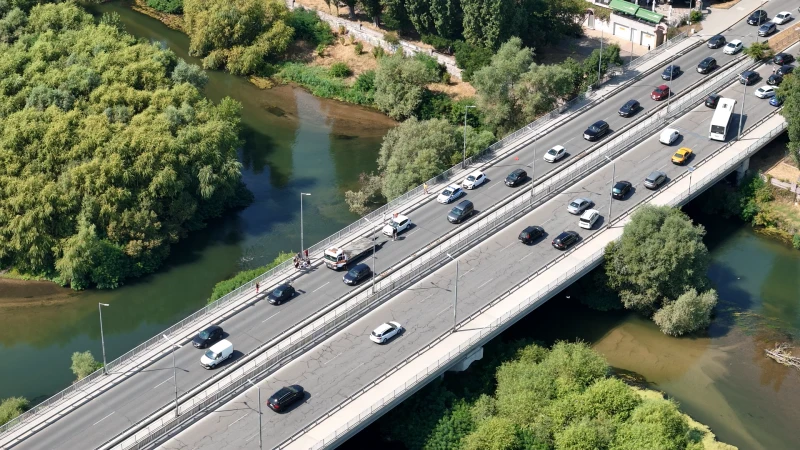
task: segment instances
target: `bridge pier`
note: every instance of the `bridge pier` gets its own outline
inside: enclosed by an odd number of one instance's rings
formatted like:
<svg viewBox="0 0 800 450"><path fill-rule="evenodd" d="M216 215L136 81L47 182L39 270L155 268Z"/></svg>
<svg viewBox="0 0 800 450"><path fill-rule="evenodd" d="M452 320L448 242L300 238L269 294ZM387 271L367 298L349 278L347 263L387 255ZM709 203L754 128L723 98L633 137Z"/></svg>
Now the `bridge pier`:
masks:
<svg viewBox="0 0 800 450"><path fill-rule="evenodd" d="M736 179L737 185L744 177L749 167L750 158L749 157L742 161L742 162L736 170Z"/></svg>
<svg viewBox="0 0 800 450"><path fill-rule="evenodd" d="M472 362L482 359L483 355L483 347L479 347L479 348L469 354L462 360L447 370L453 372L458 372L465 371L470 366Z"/></svg>

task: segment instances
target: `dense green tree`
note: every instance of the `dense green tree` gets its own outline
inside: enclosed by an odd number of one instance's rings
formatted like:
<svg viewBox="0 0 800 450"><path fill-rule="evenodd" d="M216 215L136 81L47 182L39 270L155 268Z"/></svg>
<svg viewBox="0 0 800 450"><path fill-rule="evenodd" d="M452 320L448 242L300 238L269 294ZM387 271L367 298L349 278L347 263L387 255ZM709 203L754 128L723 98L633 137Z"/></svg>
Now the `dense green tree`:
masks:
<svg viewBox="0 0 800 450"><path fill-rule="evenodd" d="M557 106L559 102L567 100L571 97L574 90L574 78L569 68L559 65L544 65L532 64L527 72L522 75L515 87L514 95L522 107L522 112L525 122L531 122L540 115L549 112Z"/></svg>
<svg viewBox="0 0 800 450"><path fill-rule="evenodd" d="M630 222L625 226L621 239L608 245L605 252L605 269L611 287L618 291L625 307L651 315L663 305L675 300L690 288L704 290L708 284L706 275L709 263L708 251L702 241L706 230L700 225L694 226L689 218L678 209L665 206L661 207L645 205L633 214Z"/></svg>
<svg viewBox="0 0 800 450"><path fill-rule="evenodd" d="M421 34L435 34L435 25L433 17L430 10L431 6L431 0L404 0L405 6L409 20L417 32Z"/></svg>
<svg viewBox="0 0 800 450"><path fill-rule="evenodd" d="M688 442L688 436L689 427L685 418L680 412L675 402L662 400L646 400L634 410L629 420L621 425L610 448L614 450L631 450L650 449L675 450L684 449Z"/></svg>
<svg viewBox="0 0 800 450"><path fill-rule="evenodd" d="M590 85L595 86L598 80L598 70L599 68L600 80L606 74L612 65L621 65L623 62L619 54L621 49L615 44L613 44L603 47L601 60L601 51L598 49L593 50L591 54L582 62L583 70L583 74L581 86L581 90L586 90Z"/></svg>
<svg viewBox="0 0 800 450"><path fill-rule="evenodd" d="M577 402L582 415L595 419L612 417L618 421L623 421L628 419L635 408L642 403L641 397L622 381L616 378L603 378L597 380L584 391Z"/></svg>
<svg viewBox="0 0 800 450"><path fill-rule="evenodd" d="M611 436L611 431L600 422L585 418L570 424L562 431L556 435L555 446L555 450L602 450L607 449Z"/></svg>
<svg viewBox="0 0 800 450"><path fill-rule="evenodd" d="M405 30L411 27L411 23L407 13L406 4L405 0L381 0L382 9L383 11L381 16L384 27L390 30Z"/></svg>
<svg viewBox="0 0 800 450"><path fill-rule="evenodd" d="M0 400L0 426L12 420L27 410L30 404L28 400L22 397L11 397Z"/></svg>
<svg viewBox="0 0 800 450"><path fill-rule="evenodd" d="M147 5L156 10L171 14L181 14L183 10L183 0L147 0Z"/></svg>
<svg viewBox="0 0 800 450"><path fill-rule="evenodd" d="M789 155L797 166L800 166L800 77L793 74L785 76L777 95L780 99L784 101L781 113L786 120L788 125L789 147Z"/></svg>
<svg viewBox="0 0 800 450"><path fill-rule="evenodd" d="M383 112L395 119L401 119L411 117L417 110L421 103L426 84L437 81L437 73L420 59L404 57L400 51L390 56L381 58L375 76L375 105Z"/></svg>
<svg viewBox="0 0 800 450"><path fill-rule="evenodd" d="M501 46L497 53L492 58L490 64L474 73L472 82L477 92L478 106L488 124L493 127L503 129L513 127L518 121L519 112L512 94L516 84L529 67L533 57L531 50L523 47L520 38L512 38Z"/></svg>
<svg viewBox="0 0 800 450"><path fill-rule="evenodd" d="M462 448L465 450L515 450L519 444L517 429L513 422L507 419L500 417L493 417L478 424L475 430L464 438Z"/></svg>
<svg viewBox="0 0 800 450"><path fill-rule="evenodd" d="M381 16L383 9L383 5L381 0L359 0L359 4L364 12L371 18L373 22L376 26L380 26L381 22Z"/></svg>
<svg viewBox="0 0 800 450"><path fill-rule="evenodd" d="M71 368L78 381L98 370L102 367L102 363L96 361L90 351L83 352L74 352L71 359L72 361Z"/></svg>
<svg viewBox="0 0 800 450"><path fill-rule="evenodd" d="M207 74L197 65L187 63L183 60L179 60L171 75L171 79L176 83L190 83L198 89L202 89L206 84L208 80Z"/></svg>
<svg viewBox="0 0 800 450"><path fill-rule="evenodd" d="M461 5L461 0L431 0L430 5L430 11L437 35L449 39L459 37L463 29L463 19Z"/></svg>
<svg viewBox="0 0 800 450"><path fill-rule="evenodd" d="M513 0L462 0L461 4L463 11L463 34L466 41L472 45L495 49L518 31L515 26L515 16L522 13Z"/></svg>
<svg viewBox="0 0 800 450"><path fill-rule="evenodd" d="M380 423L381 432L390 439L403 442L408 450L425 450L426 441L436 427L438 422L455 402L455 396L449 391L443 387L441 381L437 380L430 383L421 389L415 394L403 402L402 407L395 408L386 414Z"/></svg>
<svg viewBox="0 0 800 450"><path fill-rule="evenodd" d="M490 65L493 54L492 50L485 47L471 45L463 41L456 41L454 45L455 49L455 57L457 66L462 69L462 78L466 81L471 81L475 72L484 67Z"/></svg>
<svg viewBox="0 0 800 450"><path fill-rule="evenodd" d="M695 289L691 288L672 302L667 303L655 313L653 320L666 335L679 336L699 330L707 328L710 323L712 310L717 304L717 293L713 288L699 294Z"/></svg>
<svg viewBox="0 0 800 450"><path fill-rule="evenodd" d="M462 439L473 431L475 427L470 410L470 406L464 401L459 401L440 419L426 440L424 450L460 450L462 447Z"/></svg>

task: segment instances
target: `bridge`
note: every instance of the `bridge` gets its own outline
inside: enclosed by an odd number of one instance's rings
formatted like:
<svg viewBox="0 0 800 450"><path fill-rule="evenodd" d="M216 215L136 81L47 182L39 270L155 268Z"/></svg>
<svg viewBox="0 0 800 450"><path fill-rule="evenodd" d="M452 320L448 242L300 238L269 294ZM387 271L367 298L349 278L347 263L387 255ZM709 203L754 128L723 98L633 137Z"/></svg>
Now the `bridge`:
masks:
<svg viewBox="0 0 800 450"><path fill-rule="evenodd" d="M87 396L67 397L50 405L51 416L39 423L35 414L0 435L0 444L5 448L76 448L109 447L130 448L130 437L136 445L147 446L154 426L167 425L176 416L172 401L177 388L172 383L172 358L168 358L171 341L183 343L207 323L222 323L240 354L217 373L201 370L198 351L185 347L175 351L180 409L178 427L189 426L193 411L226 399L219 388L241 389L241 374L250 369L256 381L268 373L272 374L258 384L269 391L279 379L292 380L293 371L318 365L320 386L308 385L312 400L321 402L305 413L284 415L268 433L274 446L297 435L353 395L349 388L376 379L374 364L387 369L397 366L396 357L408 358L430 343L431 334L453 320L445 320L452 294L450 266L443 266L442 251L448 249L463 262L457 318L471 315L496 297L498 288L517 284L520 278L551 264L558 253L544 245L535 246L512 267L503 266L519 248L512 245L518 232L514 226L488 238L496 230L508 224L525 207L539 206L533 211L551 216L540 221L553 236L565 220L553 205L563 208L565 197L576 196L576 180L607 176L604 156L617 156L619 180L624 174L623 166L634 172L653 161L628 148L652 132L703 97L705 91L726 82L748 62L731 56L726 63L730 67L700 87L701 92L690 91L706 78L691 70L672 82L677 95L667 104L641 99L660 82L656 71L664 62L654 58L622 91L641 101L645 109L634 119L617 118L616 111L626 97L597 98L569 113L552 117L558 122L533 128L534 141L513 142L481 161L491 182L467 194L481 214L461 227L453 227L443 219L448 208L437 204L428 197L408 195L397 209L408 214L417 226L396 242L382 242L376 255L379 277L373 294L371 284L351 291L338 280L339 274L318 266L303 276L288 271L301 295L281 307L270 307L249 285L223 303L202 312L168 331L168 339L156 338L152 346L146 345L135 354L141 361L109 366L109 376L96 376ZM392 345L392 360L369 352L352 355L351 348L365 350L352 331L355 325L373 329L381 314L401 314L403 307L391 307L411 295L419 295L414 312L420 324L402 319L408 331ZM689 69L706 55L720 53L689 41L662 54ZM609 121L616 137L595 146L580 139L584 127L602 117ZM501 181L513 168L527 168L537 182L520 189L509 189ZM555 145L567 146L568 157L552 166L541 162L542 154ZM374 226L366 219L338 237L368 235ZM771 109L763 101L747 113L745 125ZM286 278L286 269L263 277L261 286L271 286ZM694 139L704 140L708 126L683 135L694 149ZM497 249L484 247L511 234L513 242ZM596 186L596 206L604 212L605 192ZM314 325L313 331L296 339L285 337ZM738 23L732 32L754 32ZM462 179L466 171L454 170L449 176ZM350 311L361 302L355 314L337 315L337 311ZM332 390L332 380L343 384L339 392ZM698 159L706 147L697 143ZM342 328L341 332L330 338L327 332ZM623 159L638 154L638 163ZM581 233L587 241L597 232ZM480 257L467 258L481 248ZM486 264L496 264L495 269L485 270ZM533 169L526 162L540 161ZM249 422L239 416L237 425ZM185 433L204 423L205 418ZM696 116L692 113L678 123ZM470 250L472 243L484 242ZM216 387L218 394L207 394ZM39 417L49 412L43 408Z"/></svg>

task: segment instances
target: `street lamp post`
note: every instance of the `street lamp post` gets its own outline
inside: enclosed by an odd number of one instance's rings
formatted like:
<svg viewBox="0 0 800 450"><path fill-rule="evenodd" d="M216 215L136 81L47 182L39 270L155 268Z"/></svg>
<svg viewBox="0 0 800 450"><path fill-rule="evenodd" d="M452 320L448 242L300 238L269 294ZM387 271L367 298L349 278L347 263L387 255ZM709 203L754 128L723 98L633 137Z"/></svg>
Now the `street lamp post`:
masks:
<svg viewBox="0 0 800 450"><path fill-rule="evenodd" d="M375 292L375 282L378 272L376 266L376 231L385 221L385 217L382 213L382 219L377 228L373 228L373 235L372 239L373 241L372 264L373 275L372 280L372 284L371 288L373 295ZM365 217L365 219L372 225L374 225L372 221L371 221Z"/></svg>
<svg viewBox="0 0 800 450"><path fill-rule="evenodd" d="M463 143L463 154L462 169L466 168L466 137L467 117L468 111L470 108L474 108L477 106L473 105L466 105L465 108L464 130Z"/></svg>
<svg viewBox="0 0 800 450"><path fill-rule="evenodd" d="M603 156L612 164L611 192L610 190L611 199L610 199L608 217L607 222L607 226L610 227L612 218L613 193L614 182L615 178L615 162L610 158L606 155Z"/></svg>
<svg viewBox="0 0 800 450"><path fill-rule="evenodd" d="M602 57L603 41L604 34L604 30L601 26L600 52L599 54L598 71L597 87L599 90L601 74Z"/></svg>
<svg viewBox="0 0 800 450"><path fill-rule="evenodd" d="M669 91L667 107L667 116L669 116L669 109L671 105L671 99L673 95L672 88L672 81L674 77L674 65L676 53L673 51L672 58L670 64L671 69L670 76L668 82Z"/></svg>
<svg viewBox="0 0 800 450"><path fill-rule="evenodd" d="M106 367L106 356L104 342L104 337L102 317L102 307L111 305L103 303L98 303L99 316L100 322L101 342L103 361L103 372L106 376L108 373Z"/></svg>
<svg viewBox="0 0 800 450"><path fill-rule="evenodd" d="M536 145L538 141L538 138L535 138L533 144L532 170L531 175L531 186L530 205L533 205L534 196L535 192L535 171L536 149Z"/></svg>
<svg viewBox="0 0 800 450"><path fill-rule="evenodd" d="M175 387L175 413L176 419L178 416L178 393L177 378L177 374L175 360L175 348L181 348L181 345L170 341L166 334L161 335L168 341L169 341L172 346L172 351L173 373L173 380Z"/></svg>
<svg viewBox="0 0 800 450"><path fill-rule="evenodd" d="M455 284L454 288L453 309L453 328L452 332L454 333L456 331L457 309L457 299L458 297L457 292L457 288L459 276L459 261L448 253L446 253L447 256L456 262L456 275L454 284Z"/></svg>
<svg viewBox="0 0 800 450"><path fill-rule="evenodd" d="M304 245L303 238L304 240L303 232L304 234L303 217L303 196L308 196L312 195L309 193L305 193L301 192L300 195L300 203L301 209L300 207L301 217L301 246L300 253L302 257L305 253L304 252Z"/></svg>
<svg viewBox="0 0 800 450"><path fill-rule="evenodd" d="M262 417L261 402L261 398L260 387L255 384L251 379L246 379L250 384L257 389L258 395L258 404L259 426L259 448L261 449L263 448L262 431Z"/></svg>
<svg viewBox="0 0 800 450"><path fill-rule="evenodd" d="M687 169L689 173L689 181L688 196L692 195L691 194L691 181L693 172L696 168L692 166L687 166Z"/></svg>
<svg viewBox="0 0 800 450"><path fill-rule="evenodd" d="M746 91L747 85L745 82L743 90L742 104L740 113L740 117L737 137L737 141L741 140L741 135L742 131L743 123L744 110L746 98Z"/></svg>

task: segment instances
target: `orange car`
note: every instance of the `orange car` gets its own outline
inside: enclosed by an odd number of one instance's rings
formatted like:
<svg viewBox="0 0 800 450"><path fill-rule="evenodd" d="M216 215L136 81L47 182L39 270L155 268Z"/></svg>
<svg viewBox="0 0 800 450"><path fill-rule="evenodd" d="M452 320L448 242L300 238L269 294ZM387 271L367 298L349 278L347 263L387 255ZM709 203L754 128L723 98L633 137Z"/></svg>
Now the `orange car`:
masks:
<svg viewBox="0 0 800 450"><path fill-rule="evenodd" d="M688 148L680 148L672 157L671 161L675 164L681 165L688 161L692 154L692 150Z"/></svg>

